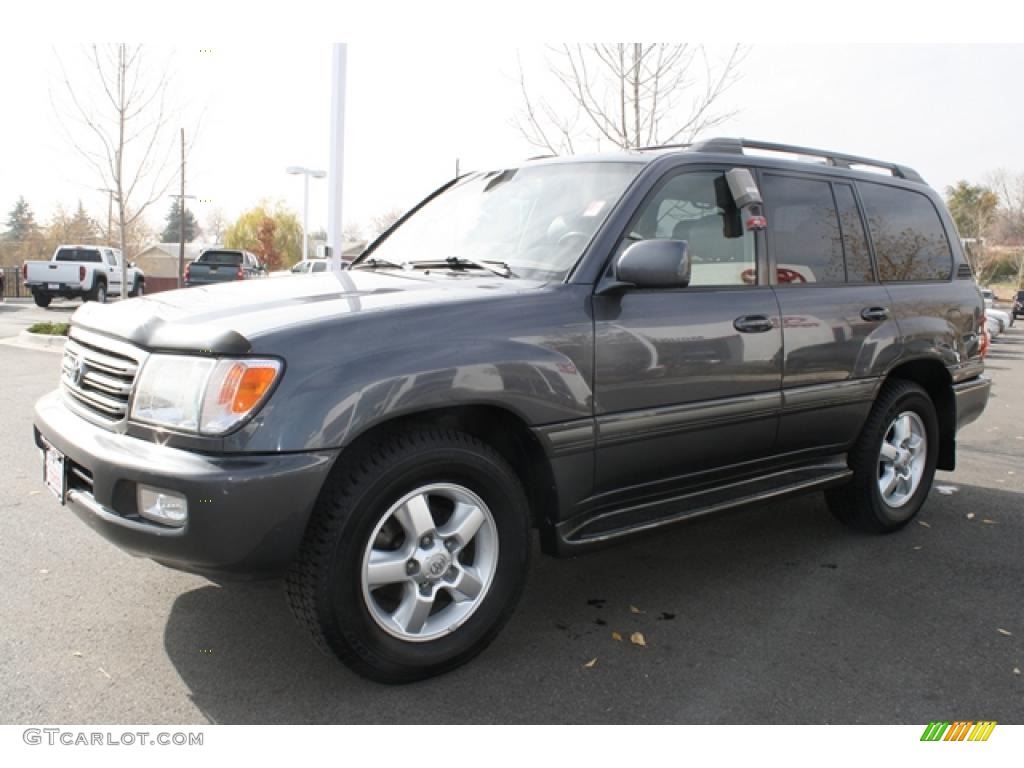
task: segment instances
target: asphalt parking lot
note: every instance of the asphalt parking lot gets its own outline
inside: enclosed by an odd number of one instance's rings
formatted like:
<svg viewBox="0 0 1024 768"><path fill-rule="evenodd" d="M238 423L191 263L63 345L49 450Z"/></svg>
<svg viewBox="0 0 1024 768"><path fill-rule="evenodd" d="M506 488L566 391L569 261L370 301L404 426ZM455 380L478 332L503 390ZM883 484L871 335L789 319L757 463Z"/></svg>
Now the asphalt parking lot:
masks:
<svg viewBox="0 0 1024 768"><path fill-rule="evenodd" d="M916 723L958 719L1024 723L1024 355L1024 328L1016 328L994 342L988 365L996 386L984 417L961 433L958 470L941 474L918 521L894 536L874 537L853 533L832 520L820 495L779 502L695 522L572 561L535 557L523 602L497 641L474 662L446 676L410 686L386 687L364 681L319 653L292 622L277 583L219 585L122 554L59 506L41 484L41 463L31 439L31 404L55 386L60 355L0 344L0 508L5 530L0 539L0 690L0 723L471 723ZM633 632L643 633L645 647L629 642ZM7 316L0 337L18 322Z"/></svg>

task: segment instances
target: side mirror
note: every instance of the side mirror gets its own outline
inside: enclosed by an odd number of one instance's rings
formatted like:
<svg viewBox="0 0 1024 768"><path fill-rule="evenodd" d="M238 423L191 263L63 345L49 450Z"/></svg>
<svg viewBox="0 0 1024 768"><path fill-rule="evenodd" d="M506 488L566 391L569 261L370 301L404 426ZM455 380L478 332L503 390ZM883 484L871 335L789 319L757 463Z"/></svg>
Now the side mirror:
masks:
<svg viewBox="0 0 1024 768"><path fill-rule="evenodd" d="M654 239L637 242L628 247L619 257L615 265L615 284L622 287L631 286L638 288L683 288L689 284L691 275L691 264L687 243L680 240L670 240Z"/></svg>

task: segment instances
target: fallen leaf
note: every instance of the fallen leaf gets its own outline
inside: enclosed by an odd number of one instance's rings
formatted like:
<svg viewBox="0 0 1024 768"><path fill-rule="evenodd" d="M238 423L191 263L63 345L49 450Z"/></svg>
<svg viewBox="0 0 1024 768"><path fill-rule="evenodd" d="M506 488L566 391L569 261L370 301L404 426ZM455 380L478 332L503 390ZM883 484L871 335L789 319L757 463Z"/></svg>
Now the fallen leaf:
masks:
<svg viewBox="0 0 1024 768"><path fill-rule="evenodd" d="M83 655L80 651L76 651L72 653L74 657L82 657Z"/></svg>
<svg viewBox="0 0 1024 768"><path fill-rule="evenodd" d="M47 569L40 569L39 572L40 574L45 575L49 573L49 570Z"/></svg>
<svg viewBox="0 0 1024 768"><path fill-rule="evenodd" d="M918 551L922 549L922 547L920 546L914 546L913 549L914 551Z"/></svg>
<svg viewBox="0 0 1024 768"><path fill-rule="evenodd" d="M600 608L603 607L607 600L603 598L593 598L587 600L587 604L593 606Z"/></svg>
<svg viewBox="0 0 1024 768"><path fill-rule="evenodd" d="M641 632L634 632L630 637L631 642L635 645L643 647L647 646L644 636Z"/></svg>
<svg viewBox="0 0 1024 768"><path fill-rule="evenodd" d="M99 671L109 679L112 679L111 675L108 673L102 668L98 668L98 672Z"/></svg>
<svg viewBox="0 0 1024 768"><path fill-rule="evenodd" d="M615 631L614 630L611 634L612 639L615 641L622 641L622 636L619 632Z"/></svg>
<svg viewBox="0 0 1024 768"><path fill-rule="evenodd" d="M975 519L976 515L972 512L966 514L966 519L971 520Z"/></svg>
<svg viewBox="0 0 1024 768"><path fill-rule="evenodd" d="M600 618L596 618L595 620L595 624L599 626L605 626L608 624L607 623L604 619Z"/></svg>
<svg viewBox="0 0 1024 768"><path fill-rule="evenodd" d="M662 612L659 618L661 620L672 620L676 617L676 613L666 612Z"/></svg>
<svg viewBox="0 0 1024 768"><path fill-rule="evenodd" d="M997 521L990 519L986 518L981 521L985 524L988 524L993 525L998 524Z"/></svg>
<svg viewBox="0 0 1024 768"><path fill-rule="evenodd" d="M1007 474L1010 475L1014 475L1016 474L1015 471L1014 471L1010 470L1012 471L1007 471Z"/></svg>
<svg viewBox="0 0 1024 768"><path fill-rule="evenodd" d="M1021 671L1020 669L1015 667L1012 672L1016 675L1021 675Z"/></svg>
<svg viewBox="0 0 1024 768"><path fill-rule="evenodd" d="M594 657L583 665L586 668L592 668L596 665L597 659L597 657Z"/></svg>
<svg viewBox="0 0 1024 768"><path fill-rule="evenodd" d="M926 528L930 528L931 526L927 522L923 521L918 521L919 525Z"/></svg>
<svg viewBox="0 0 1024 768"><path fill-rule="evenodd" d="M951 495L957 492L959 488L955 486L945 485L936 485L935 488L940 494L945 495Z"/></svg>
<svg viewBox="0 0 1024 768"><path fill-rule="evenodd" d="M630 604L629 608L630 612L634 614L640 614L644 613L643 611L636 607Z"/></svg>
<svg viewBox="0 0 1024 768"><path fill-rule="evenodd" d="M30 491L28 495L31 496L37 495L41 493L43 493L42 492L38 490L33 490L35 491Z"/></svg>
<svg viewBox="0 0 1024 768"><path fill-rule="evenodd" d="M1002 628L997 628L997 632L1005 636L1012 636L1012 632L1009 631Z"/></svg>

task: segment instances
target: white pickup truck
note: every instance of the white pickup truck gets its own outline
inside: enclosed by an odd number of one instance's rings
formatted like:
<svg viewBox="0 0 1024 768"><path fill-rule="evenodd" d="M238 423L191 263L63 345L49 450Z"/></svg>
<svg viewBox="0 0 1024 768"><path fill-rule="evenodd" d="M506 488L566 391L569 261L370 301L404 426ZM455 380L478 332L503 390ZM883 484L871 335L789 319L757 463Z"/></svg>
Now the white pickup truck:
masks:
<svg viewBox="0 0 1024 768"><path fill-rule="evenodd" d="M86 301L90 300L104 303L109 295L119 295L121 291L122 271L122 256L120 250L104 246L88 245L59 245L50 261L26 261L23 267L24 284L31 290L36 305L47 308L54 297L72 298L79 297ZM129 262L127 277L131 297L144 294L145 277L142 271Z"/></svg>

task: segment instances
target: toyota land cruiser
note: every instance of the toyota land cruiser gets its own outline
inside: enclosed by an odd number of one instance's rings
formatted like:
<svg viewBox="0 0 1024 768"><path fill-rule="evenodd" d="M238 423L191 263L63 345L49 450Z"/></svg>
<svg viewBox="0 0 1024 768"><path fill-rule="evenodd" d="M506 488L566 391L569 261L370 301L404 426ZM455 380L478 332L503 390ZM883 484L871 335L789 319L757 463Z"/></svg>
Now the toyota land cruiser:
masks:
<svg viewBox="0 0 1024 768"><path fill-rule="evenodd" d="M935 470L954 468L956 431L981 413L990 394L981 354L983 304L949 215L938 196L906 166L832 152L731 139L713 139L693 146L531 161L515 168L468 174L446 184L386 232L346 271L174 291L107 306L85 305L73 316L59 387L35 406L35 442L44 454L44 482L77 516L121 548L176 568L222 577L284 574L290 607L318 644L364 675L386 682L408 681L452 669L481 651L509 617L522 589L533 529L547 555L573 555L633 534L737 506L820 489L837 518L856 529L887 534L905 526L925 503Z"/></svg>

